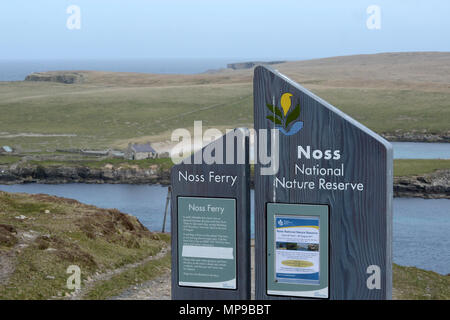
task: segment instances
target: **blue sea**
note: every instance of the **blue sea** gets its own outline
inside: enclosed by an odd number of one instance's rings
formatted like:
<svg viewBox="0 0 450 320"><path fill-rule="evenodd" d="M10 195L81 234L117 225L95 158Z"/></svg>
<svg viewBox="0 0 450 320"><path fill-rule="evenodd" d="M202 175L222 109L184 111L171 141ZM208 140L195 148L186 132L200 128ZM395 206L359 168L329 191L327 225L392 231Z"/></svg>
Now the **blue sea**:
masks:
<svg viewBox="0 0 450 320"><path fill-rule="evenodd" d="M26 76L34 72L77 70L124 72L155 73L162 74L191 74L202 73L211 70L226 68L227 63L242 61L242 59L233 60L227 59L198 58L198 59L163 59L146 59L112 60L108 59L96 60L93 59L89 60L0 60L0 81L20 81L24 80Z"/></svg>

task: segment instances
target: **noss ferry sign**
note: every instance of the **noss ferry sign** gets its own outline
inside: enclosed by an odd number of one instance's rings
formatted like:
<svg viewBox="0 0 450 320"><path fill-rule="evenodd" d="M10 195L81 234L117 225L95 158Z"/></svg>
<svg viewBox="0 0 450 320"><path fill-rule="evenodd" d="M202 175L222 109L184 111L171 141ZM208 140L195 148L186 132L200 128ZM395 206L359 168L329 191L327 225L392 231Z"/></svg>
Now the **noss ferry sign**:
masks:
<svg viewBox="0 0 450 320"><path fill-rule="evenodd" d="M187 158L181 163L172 167L171 177L172 193L171 233L172 237L172 299L185 299L195 300L212 299L221 300L250 299L250 198L249 135L246 129L235 129L211 143ZM222 159L219 163L207 164L203 156L209 152ZM225 163L224 159L232 160L230 165ZM195 164L196 157L202 160Z"/></svg>
<svg viewBox="0 0 450 320"><path fill-rule="evenodd" d="M265 67L256 67L254 79L254 127L257 132L261 129L278 129L268 142L269 154L279 153L279 165L272 175L261 174L261 161L255 161L255 209L256 299L300 299L309 298L336 299L391 299L392 281L391 261L392 215L392 148L388 142L339 110L279 73Z"/></svg>

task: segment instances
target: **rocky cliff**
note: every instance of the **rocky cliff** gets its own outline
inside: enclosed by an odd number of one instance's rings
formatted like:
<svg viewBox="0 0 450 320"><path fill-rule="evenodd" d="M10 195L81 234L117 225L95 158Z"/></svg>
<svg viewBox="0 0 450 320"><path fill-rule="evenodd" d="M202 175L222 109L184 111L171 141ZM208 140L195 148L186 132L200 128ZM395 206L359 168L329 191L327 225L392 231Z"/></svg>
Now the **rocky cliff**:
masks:
<svg viewBox="0 0 450 320"><path fill-rule="evenodd" d="M66 183L96 183L101 184L105 183L116 184L157 184L170 185L170 169L164 168L164 169L157 165L152 165L147 168L141 168L137 166L129 167L114 167L111 165L106 165L100 168L93 168L82 166L50 166L46 167L39 165L20 165L16 164L11 166L0 166L0 184L43 183L57 184ZM446 198L450 200L450 170L440 170L433 173L421 176L403 177L396 177L394 180L394 197ZM251 184L253 189L253 177L252 175Z"/></svg>
<svg viewBox="0 0 450 320"><path fill-rule="evenodd" d="M99 168L93 168L82 166L50 166L46 167L39 165L15 165L11 166L0 166L0 183L5 184L36 183L49 183L53 184L68 183L90 183L133 184L170 184L170 171L166 169L162 169L157 165L153 165L145 169L136 166L132 167L114 167L110 165Z"/></svg>
<svg viewBox="0 0 450 320"><path fill-rule="evenodd" d="M381 134L385 139L389 141L400 142L429 142L450 143L450 131L445 132L442 134L435 134L420 132L416 132L403 132L387 133Z"/></svg>
<svg viewBox="0 0 450 320"><path fill-rule="evenodd" d="M421 176L405 177L398 177L394 178L394 197L408 197L435 198L445 198L450 199L450 170L439 170L433 173Z"/></svg>
<svg viewBox="0 0 450 320"><path fill-rule="evenodd" d="M28 75L25 79L25 81L32 81L51 82L55 82L67 84L71 84L80 83L84 82L84 78L83 74L76 72L68 72L66 71L62 72L54 71L56 72L34 73Z"/></svg>
<svg viewBox="0 0 450 320"><path fill-rule="evenodd" d="M250 69L256 66L257 65L267 65L280 64L285 62L287 61L265 61L267 62L259 61L249 61L251 62L247 62L233 63L227 64L227 68L229 68L235 70L246 69Z"/></svg>

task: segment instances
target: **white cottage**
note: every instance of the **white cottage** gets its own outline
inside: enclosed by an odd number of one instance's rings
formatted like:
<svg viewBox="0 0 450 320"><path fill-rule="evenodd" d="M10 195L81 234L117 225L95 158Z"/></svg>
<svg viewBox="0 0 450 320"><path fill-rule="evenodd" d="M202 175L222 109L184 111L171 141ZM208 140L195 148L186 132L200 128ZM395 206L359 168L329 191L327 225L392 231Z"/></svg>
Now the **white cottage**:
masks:
<svg viewBox="0 0 450 320"><path fill-rule="evenodd" d="M150 143L144 144L132 144L130 143L125 154L126 159L133 160L150 159L148 158L153 159L157 157L157 152L151 147Z"/></svg>

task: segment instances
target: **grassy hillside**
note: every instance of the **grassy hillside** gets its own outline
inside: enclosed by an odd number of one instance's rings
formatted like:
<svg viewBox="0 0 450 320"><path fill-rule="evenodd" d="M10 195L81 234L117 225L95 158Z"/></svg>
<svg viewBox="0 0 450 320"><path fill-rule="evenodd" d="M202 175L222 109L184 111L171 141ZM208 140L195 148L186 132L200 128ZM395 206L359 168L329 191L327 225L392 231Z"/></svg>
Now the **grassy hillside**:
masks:
<svg viewBox="0 0 450 320"><path fill-rule="evenodd" d="M95 72L82 72L87 81L81 84L65 84L46 82L0 82L0 145L10 145L28 151L42 151L60 148L92 148L125 147L129 141L139 140L162 141L169 139L172 130L181 127L191 128L194 120L203 120L206 127L232 128L240 126L252 126L253 119L252 100L252 70L223 70L218 72L193 75L164 75L129 73ZM273 67L295 80L377 132L381 133L424 132L444 135L449 133L448 120L450 116L450 53L397 53L391 54L363 55L283 63Z"/></svg>
<svg viewBox="0 0 450 320"><path fill-rule="evenodd" d="M203 120L205 125L213 126L230 124L247 125L252 121L251 104L251 85L200 85L180 87L136 87L128 88L118 87L99 90L97 86L67 85L54 83L18 82L16 83L0 83L0 98L5 91L9 94L13 92L22 99L0 99L0 111L3 115L0 121L1 130L9 133L0 135L0 144L17 145L29 150L45 150L49 148L79 148L83 147L104 148L115 144L118 140L129 139L136 137L157 135L181 127L192 127L194 120ZM30 88L40 90L47 95L27 98ZM22 133L37 133L41 135L24 137Z"/></svg>
<svg viewBox="0 0 450 320"><path fill-rule="evenodd" d="M364 88L319 88L312 91L368 127L378 133L385 134L403 132L422 132L446 134L450 129L448 122L450 118L450 92L430 92L421 90Z"/></svg>
<svg viewBox="0 0 450 320"><path fill-rule="evenodd" d="M74 200L42 195L11 194L0 191L0 299L44 299L65 297L70 291L65 285L69 276L66 272L69 265L78 265L81 269L82 284L99 274L156 256L162 249L167 247L168 236L149 232L136 218L122 213L116 210L108 210L82 204ZM151 278L169 266L169 261L165 256L160 259L150 260L144 265L146 273L140 275L141 278ZM93 286L91 292L98 292L97 288ZM133 284L125 281L122 285Z"/></svg>

